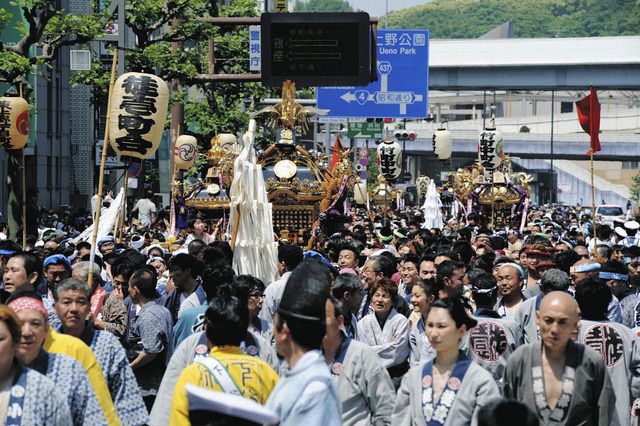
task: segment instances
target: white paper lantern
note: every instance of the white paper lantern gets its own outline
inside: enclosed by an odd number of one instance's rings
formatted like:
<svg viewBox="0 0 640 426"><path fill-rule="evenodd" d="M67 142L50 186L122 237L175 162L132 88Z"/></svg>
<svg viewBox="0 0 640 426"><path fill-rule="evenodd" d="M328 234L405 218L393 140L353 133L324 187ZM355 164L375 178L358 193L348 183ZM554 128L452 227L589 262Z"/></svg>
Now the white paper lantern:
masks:
<svg viewBox="0 0 640 426"><path fill-rule="evenodd" d="M443 128L439 128L434 132L432 141L433 143L433 149L434 153L439 160L443 161L451 158L452 152L452 134L447 128L441 127Z"/></svg>
<svg viewBox="0 0 640 426"><path fill-rule="evenodd" d="M177 138L175 148L175 167L180 170L186 170L194 165L197 154L197 140L194 136L188 135L182 135Z"/></svg>
<svg viewBox="0 0 640 426"><path fill-rule="evenodd" d="M117 155L143 159L151 157L155 152L160 144L167 114L169 90L167 84L160 78L154 75L139 73L127 73L120 76L117 80L114 87L110 111L110 135L111 145Z"/></svg>
<svg viewBox="0 0 640 426"><path fill-rule="evenodd" d="M355 202L359 205L367 205L368 198L367 185L366 181L360 181L354 185L354 198Z"/></svg>
<svg viewBox="0 0 640 426"><path fill-rule="evenodd" d="M385 138L379 145L377 149L377 157L379 173L389 180L393 180L399 177L402 172L402 149L399 143L393 139L389 138Z"/></svg>
<svg viewBox="0 0 640 426"><path fill-rule="evenodd" d="M26 100L21 97L0 97L0 146L7 150L11 150L22 149L26 144L30 128L30 121L29 106Z"/></svg>
<svg viewBox="0 0 640 426"><path fill-rule="evenodd" d="M490 126L480 133L478 141L478 158L484 167L486 172L490 172L496 169L502 162L503 156L503 137L501 132L494 127Z"/></svg>

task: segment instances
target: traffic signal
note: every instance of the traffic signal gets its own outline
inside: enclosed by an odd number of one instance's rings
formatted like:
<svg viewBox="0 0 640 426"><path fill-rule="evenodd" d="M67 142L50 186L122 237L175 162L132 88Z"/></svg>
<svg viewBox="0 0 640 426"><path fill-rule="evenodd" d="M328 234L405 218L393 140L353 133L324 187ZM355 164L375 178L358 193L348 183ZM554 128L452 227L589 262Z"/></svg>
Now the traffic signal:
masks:
<svg viewBox="0 0 640 426"><path fill-rule="evenodd" d="M383 118L366 118L366 122L369 123L378 123L378 124L383 122Z"/></svg>
<svg viewBox="0 0 640 426"><path fill-rule="evenodd" d="M405 130L399 130L395 132L395 138L400 141L414 141L417 137L416 133L413 132L409 132Z"/></svg>

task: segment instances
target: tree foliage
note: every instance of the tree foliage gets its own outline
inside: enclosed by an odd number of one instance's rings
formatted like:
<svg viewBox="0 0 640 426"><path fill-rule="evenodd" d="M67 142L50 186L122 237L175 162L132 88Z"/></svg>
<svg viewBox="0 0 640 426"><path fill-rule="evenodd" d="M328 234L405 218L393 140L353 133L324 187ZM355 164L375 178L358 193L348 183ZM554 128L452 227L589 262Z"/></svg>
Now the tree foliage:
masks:
<svg viewBox="0 0 640 426"><path fill-rule="evenodd" d="M56 7L54 2L47 0L21 0L11 1L11 5L18 7L27 23L26 27L20 22L17 29L24 35L15 45L8 45L0 40L0 80L12 84L26 80L29 74L33 72L38 65L45 64L55 58L58 52L62 47L86 43L100 35L107 20L107 16L102 13L95 13L80 15L72 15L63 10ZM12 17L11 13L4 9L0 9L0 30L4 28ZM36 54L33 47L39 48ZM95 2L91 0L95 8Z"/></svg>
<svg viewBox="0 0 640 426"><path fill-rule="evenodd" d="M296 0L294 7L294 12L351 12L354 10L346 0Z"/></svg>
<svg viewBox="0 0 640 426"><path fill-rule="evenodd" d="M388 18L389 28L413 28L430 29L432 38L476 38L507 21L514 23L514 36L521 38L550 37L579 37L635 35L640 33L640 3L636 0L613 0L604 2L600 0L540 0L533 2L513 0L435 0L427 4L390 13Z"/></svg>
<svg viewBox="0 0 640 426"><path fill-rule="evenodd" d="M631 187L630 188L630 200L636 203L640 203L640 173L633 178L633 183Z"/></svg>

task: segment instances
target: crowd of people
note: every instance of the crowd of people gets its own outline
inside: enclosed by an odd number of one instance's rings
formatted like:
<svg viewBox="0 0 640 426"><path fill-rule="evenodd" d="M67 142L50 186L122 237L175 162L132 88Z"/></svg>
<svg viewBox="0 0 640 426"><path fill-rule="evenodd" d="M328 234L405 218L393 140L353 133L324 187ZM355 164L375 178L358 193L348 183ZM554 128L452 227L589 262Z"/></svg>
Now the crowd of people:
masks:
<svg viewBox="0 0 640 426"><path fill-rule="evenodd" d="M252 424L269 423L261 416L271 412L281 425L507 425L517 421L525 425L636 425L640 411L640 274L640 224L631 217L605 225L572 208L540 207L531 211L523 228L496 226L477 214L447 220L443 229L423 229L421 211L413 208L382 214L353 209L352 222L311 251L285 240L279 240L277 274L271 282L233 272L231 245L208 232L215 224L195 215L175 238L169 237L163 215L149 197L136 204L135 219L122 236L107 235L97 240L95 262L90 264L92 244L73 240L84 229L72 216L39 223L37 233L20 246L11 235L0 241L0 425L121 425ZM200 405L198 387L215 400L221 393L249 399L267 408L265 412L240 403L220 410L227 399Z"/></svg>

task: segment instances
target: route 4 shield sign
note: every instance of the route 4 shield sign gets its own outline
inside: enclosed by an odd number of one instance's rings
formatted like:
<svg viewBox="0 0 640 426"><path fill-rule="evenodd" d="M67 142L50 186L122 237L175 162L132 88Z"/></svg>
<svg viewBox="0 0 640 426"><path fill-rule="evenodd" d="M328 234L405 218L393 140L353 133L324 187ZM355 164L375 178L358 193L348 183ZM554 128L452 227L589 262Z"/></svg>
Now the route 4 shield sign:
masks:
<svg viewBox="0 0 640 426"><path fill-rule="evenodd" d="M415 30L379 30L377 36L377 61L378 81L363 87L319 87L317 95L319 108L331 110L328 115L333 117L424 118L428 116L428 51L429 31Z"/></svg>

